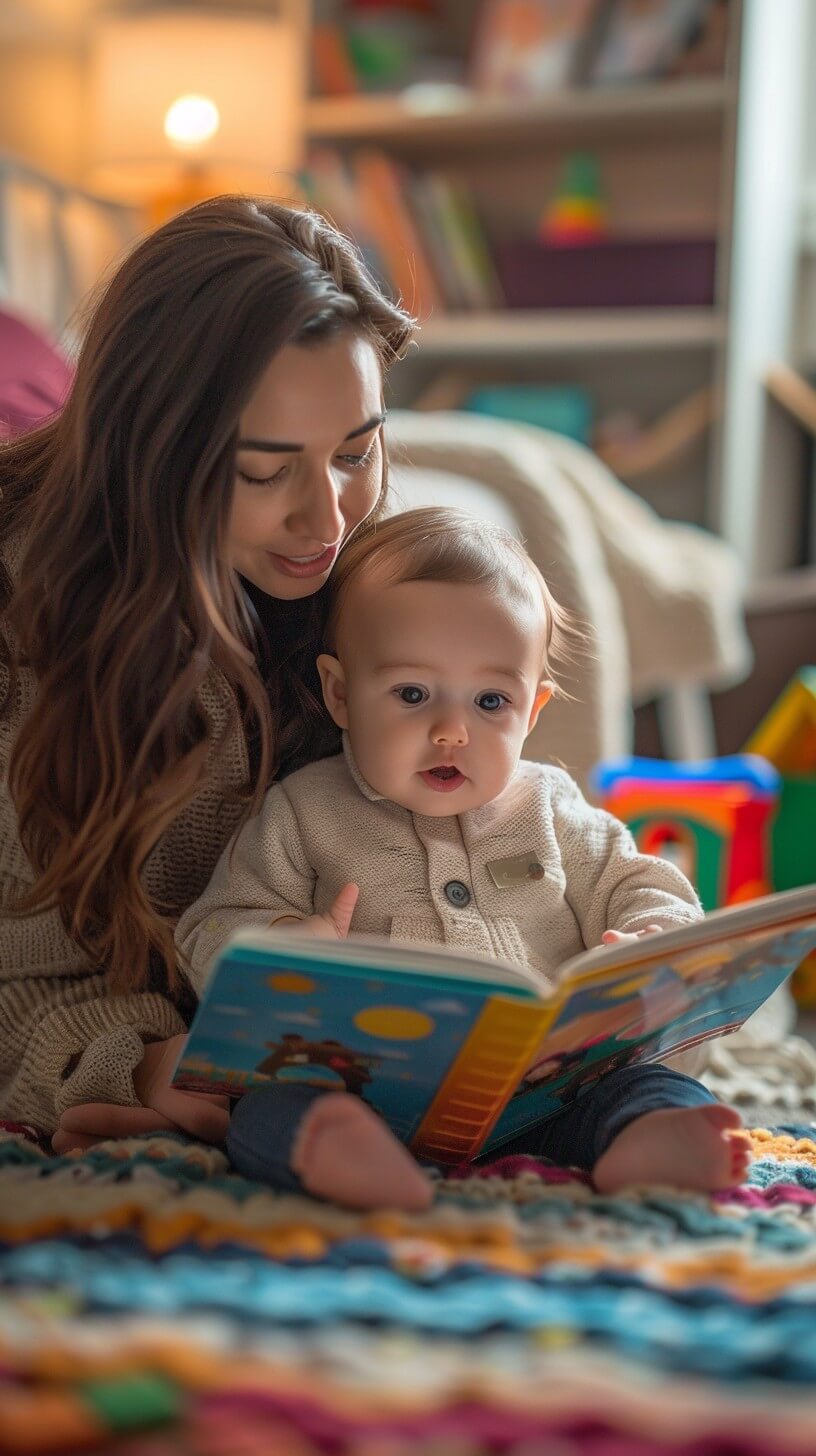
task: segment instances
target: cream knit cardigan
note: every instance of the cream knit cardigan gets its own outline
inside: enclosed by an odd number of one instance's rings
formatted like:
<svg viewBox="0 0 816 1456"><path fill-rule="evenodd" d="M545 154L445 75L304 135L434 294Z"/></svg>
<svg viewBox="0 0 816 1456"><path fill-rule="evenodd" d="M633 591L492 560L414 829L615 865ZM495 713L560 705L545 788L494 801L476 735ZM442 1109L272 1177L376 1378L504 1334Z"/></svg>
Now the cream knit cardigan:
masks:
<svg viewBox="0 0 816 1456"><path fill-rule="evenodd" d="M15 809L8 790L7 773L12 745L36 702L36 680L30 669L19 672L11 710L0 717L0 1115L53 1130L63 1109L92 1099L135 1104L132 1073L144 1054L144 1041L166 1038L187 1029L175 1004L158 992L116 995L68 937L55 910L15 919L2 916L2 908L33 882L32 869L20 843ZM246 746L232 693L224 680L213 671L206 680L200 699L212 726L214 742L203 786L159 842L145 866L144 881L153 902L167 907L173 919L202 892L222 849L234 830L242 810L232 791L246 784L249 770ZM23 539L4 543L0 569L14 584L24 552ZM4 701L8 674L0 664L0 704Z"/></svg>
<svg viewBox="0 0 816 1456"><path fill-rule="evenodd" d="M457 816L433 817L413 813L376 794L360 775L345 735L342 754L305 766L269 790L259 813L246 823L220 859L209 887L178 921L177 942L189 962L196 991L201 991L214 956L232 931L242 926L266 926L276 916L327 911L343 884L352 879L361 887L351 931L418 943L443 944L529 966L540 975L543 990L554 985L559 967L571 956L600 943L604 930L638 931L653 922L666 929L700 918L700 905L688 880L668 862L640 854L628 829L612 816L589 805L572 779L563 770L522 760L506 791L490 803ZM497 888L489 865L522 854L538 860L544 876Z"/></svg>

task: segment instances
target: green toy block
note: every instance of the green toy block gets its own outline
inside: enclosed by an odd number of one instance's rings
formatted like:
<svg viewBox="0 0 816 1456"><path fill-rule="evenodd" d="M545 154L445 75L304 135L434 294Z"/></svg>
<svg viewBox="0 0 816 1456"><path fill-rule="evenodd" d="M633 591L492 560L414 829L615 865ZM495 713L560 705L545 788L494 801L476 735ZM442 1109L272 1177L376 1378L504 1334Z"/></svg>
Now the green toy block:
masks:
<svg viewBox="0 0 816 1456"><path fill-rule="evenodd" d="M779 891L816 882L816 775L783 776L779 808L772 826L772 856L774 889Z"/></svg>

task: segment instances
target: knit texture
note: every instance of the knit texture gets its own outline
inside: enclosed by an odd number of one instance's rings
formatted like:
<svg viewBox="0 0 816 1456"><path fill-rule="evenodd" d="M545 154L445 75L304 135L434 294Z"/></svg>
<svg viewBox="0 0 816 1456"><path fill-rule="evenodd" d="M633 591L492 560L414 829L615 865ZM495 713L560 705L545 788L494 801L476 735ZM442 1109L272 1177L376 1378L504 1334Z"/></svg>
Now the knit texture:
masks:
<svg viewBox="0 0 816 1456"><path fill-rule="evenodd" d="M90 1099L135 1104L132 1072L142 1058L144 1041L167 1038L186 1029L180 1011L170 998L152 991L117 996L66 933L56 909L13 919L1 913L33 882L33 871L20 842L16 812L8 787L8 767L13 745L29 714L36 709L37 685L33 672L24 668L17 674L14 701L0 720L0 1115L35 1123L50 1132L65 1108ZM212 670L199 695L212 729L212 744L203 785L159 841L145 866L144 880L152 901L175 918L201 893L224 846L235 828L243 808L234 791L247 784L249 760L234 698L224 679ZM17 579L25 543L18 537L4 543L1 563L12 583ZM0 665L0 704L4 699L8 683L7 670Z"/></svg>
<svg viewBox="0 0 816 1456"><path fill-rule="evenodd" d="M177 940L190 965L194 986L200 992L215 954L234 930L250 925L267 926L273 918L289 913L301 916L328 910L342 886L351 879L361 887L351 931L413 943L441 944L527 966L540 974L543 991L553 987L559 967L570 957L600 943L604 930L639 931L654 922L666 930L700 918L699 902L687 879L668 862L640 854L628 829L612 816L589 805L572 779L563 770L523 761L502 795L478 809L440 818L416 814L376 795L359 773L346 737L343 754L307 766L270 789L259 814L249 821L221 857L209 888L178 922ZM543 877L498 889L488 869L490 862L529 852L542 865ZM465 885L470 897L465 905L450 902L445 891L452 881Z"/></svg>
<svg viewBox="0 0 816 1456"><path fill-rule="evenodd" d="M712 1195L647 1185L615 1196L594 1194L585 1175L519 1156L435 1179L433 1206L420 1216L384 1210L359 1214L313 1199L275 1193L230 1173L223 1152L164 1134L109 1142L75 1157L48 1157L20 1136L0 1141L0 1449L15 1453L91 1452L99 1456L503 1456L811 1456L816 1447L816 1127L754 1129L747 1184Z"/></svg>

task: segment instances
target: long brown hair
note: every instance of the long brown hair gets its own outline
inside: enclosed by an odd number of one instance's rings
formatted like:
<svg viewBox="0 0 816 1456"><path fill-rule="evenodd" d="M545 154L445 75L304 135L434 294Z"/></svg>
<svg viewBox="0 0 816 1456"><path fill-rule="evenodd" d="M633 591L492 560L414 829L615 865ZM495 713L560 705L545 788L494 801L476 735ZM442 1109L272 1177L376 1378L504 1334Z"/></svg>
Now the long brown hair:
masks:
<svg viewBox="0 0 816 1456"><path fill-rule="evenodd" d="M0 448L0 543L19 531L26 539L19 583L10 601L0 601L0 645L10 680L7 710L20 664L32 668L38 682L37 705L17 734L8 772L22 843L38 879L10 910L18 915L57 906L67 932L93 960L132 987L143 983L157 954L173 982L172 924L148 898L141 872L154 845L203 781L212 732L198 694L214 663L243 705L244 725L258 744L258 773L247 797L253 810L275 769L277 719L257 667L252 614L221 549L231 507L239 417L270 358L285 344L318 341L345 327L372 341L385 368L411 337L411 318L381 295L350 243L317 215L276 203L235 196L215 199L191 208L142 241L113 277L99 303L80 354L73 388L61 415L27 437Z"/></svg>

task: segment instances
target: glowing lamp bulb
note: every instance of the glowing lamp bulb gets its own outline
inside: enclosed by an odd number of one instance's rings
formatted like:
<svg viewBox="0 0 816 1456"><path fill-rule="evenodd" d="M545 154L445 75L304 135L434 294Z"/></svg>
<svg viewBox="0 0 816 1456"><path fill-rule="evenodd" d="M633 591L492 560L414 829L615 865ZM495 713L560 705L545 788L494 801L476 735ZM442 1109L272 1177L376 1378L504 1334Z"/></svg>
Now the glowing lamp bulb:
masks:
<svg viewBox="0 0 816 1456"><path fill-rule="evenodd" d="M188 147L201 145L215 135L219 127L220 117L217 106L210 98L199 95L188 94L177 98L168 109L164 121L164 131L167 138L174 144Z"/></svg>

